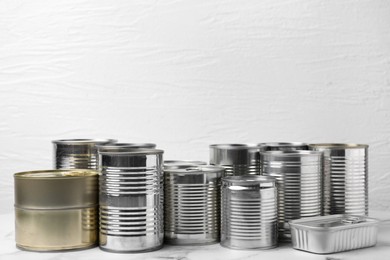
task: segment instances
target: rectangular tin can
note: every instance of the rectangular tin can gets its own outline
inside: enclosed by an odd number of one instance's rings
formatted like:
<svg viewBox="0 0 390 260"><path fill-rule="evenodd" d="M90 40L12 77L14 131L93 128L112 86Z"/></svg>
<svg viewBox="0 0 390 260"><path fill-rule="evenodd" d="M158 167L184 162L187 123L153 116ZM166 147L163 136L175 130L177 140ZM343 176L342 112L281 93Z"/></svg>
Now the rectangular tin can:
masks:
<svg viewBox="0 0 390 260"><path fill-rule="evenodd" d="M289 221L291 231L293 248L317 254L327 254L356 249L374 246L377 242L378 220L364 216L348 215L338 214L340 215L334 215L306 218Z"/></svg>
<svg viewBox="0 0 390 260"><path fill-rule="evenodd" d="M15 235L17 247L25 250L36 251L56 251L87 248L95 246L98 240L98 175L96 171L88 170L50 170L46 171L40 171L22 172L14 174L15 186Z"/></svg>

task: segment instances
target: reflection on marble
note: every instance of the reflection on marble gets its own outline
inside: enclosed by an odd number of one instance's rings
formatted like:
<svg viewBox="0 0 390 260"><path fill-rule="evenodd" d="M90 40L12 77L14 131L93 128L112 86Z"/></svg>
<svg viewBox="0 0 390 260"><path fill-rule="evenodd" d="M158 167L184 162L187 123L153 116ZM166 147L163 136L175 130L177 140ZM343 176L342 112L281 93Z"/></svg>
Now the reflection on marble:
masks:
<svg viewBox="0 0 390 260"><path fill-rule="evenodd" d="M250 251L231 250L222 247L218 244L203 246L166 246L162 249L154 252L133 254L118 254L105 252L97 248L77 251L54 253L41 253L22 251L15 247L14 236L14 213L0 214L1 231L0 229L0 259L9 260L22 259L35 260L59 260L64 259L81 260L89 260L108 259L113 260L118 259L129 260L134 259L139 260L148 259L171 260L169 259L186 260L231 260L246 259L250 260L269 259L284 259L293 260L320 259L324 260L330 257L337 259L372 260L381 259L385 260L390 258L390 222L381 225L379 231L378 244L374 247L329 255L317 255L292 249L290 244L284 244L275 249ZM371 216L381 219L390 219L390 212L372 212Z"/></svg>

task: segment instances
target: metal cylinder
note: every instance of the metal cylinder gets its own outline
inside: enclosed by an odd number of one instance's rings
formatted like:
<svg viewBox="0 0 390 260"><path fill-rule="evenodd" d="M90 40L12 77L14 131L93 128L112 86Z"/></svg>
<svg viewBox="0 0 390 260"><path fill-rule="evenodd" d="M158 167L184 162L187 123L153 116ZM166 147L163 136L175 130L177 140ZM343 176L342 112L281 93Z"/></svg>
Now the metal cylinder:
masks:
<svg viewBox="0 0 390 260"><path fill-rule="evenodd" d="M261 151L269 151L273 150L280 151L285 151L304 150L309 150L309 148L308 144L299 142L274 142L270 143L260 143L259 146L261 147Z"/></svg>
<svg viewBox="0 0 390 260"><path fill-rule="evenodd" d="M225 168L227 176L254 175L260 175L259 152L260 147L255 144L214 144L210 146L210 164L212 165L221 166Z"/></svg>
<svg viewBox="0 0 390 260"><path fill-rule="evenodd" d="M193 245L210 244L219 242L220 232L220 183L225 171L224 167L208 166L196 166L198 167L171 169L164 170L165 185L165 241L170 244L181 245Z"/></svg>
<svg viewBox="0 0 390 260"><path fill-rule="evenodd" d="M54 169L91 169L96 170L98 165L97 160L97 145L110 144L117 142L113 139L64 139L60 140L56 140L52 141L54 148Z"/></svg>
<svg viewBox="0 0 390 260"><path fill-rule="evenodd" d="M183 160L164 160L164 171L165 169L176 168L183 168L201 166L205 165L208 163L201 161Z"/></svg>
<svg viewBox="0 0 390 260"><path fill-rule="evenodd" d="M309 149L324 152L324 181L323 190L324 202L323 209L324 215L342 214L363 215L368 215L368 145L362 144L311 144Z"/></svg>
<svg viewBox="0 0 390 260"><path fill-rule="evenodd" d="M222 179L222 195L221 202L222 206L221 221L221 245L233 249L268 249L276 247L278 242L277 211L277 191L275 179L271 177L261 176L229 176Z"/></svg>
<svg viewBox="0 0 390 260"><path fill-rule="evenodd" d="M106 149L103 147L99 147L100 195L100 248L106 251L119 252L141 252L157 250L162 247L164 234L163 217L163 170L162 166L163 158L163 151L155 149L136 149L125 147L118 147L115 149Z"/></svg>
<svg viewBox="0 0 390 260"><path fill-rule="evenodd" d="M279 240L290 240L291 236L288 221L305 217L309 217L320 216L322 211L322 165L323 157L321 152L315 151L268 151L260 153L262 169L262 174L266 176L271 176L276 178L278 186L278 214Z"/></svg>
<svg viewBox="0 0 390 260"><path fill-rule="evenodd" d="M98 175L96 171L88 170L50 170L46 171L40 171L22 172L14 174L15 188L15 225L16 229L15 236L17 247L25 250L38 251L57 251L75 249L82 249L92 247L97 244L98 234Z"/></svg>

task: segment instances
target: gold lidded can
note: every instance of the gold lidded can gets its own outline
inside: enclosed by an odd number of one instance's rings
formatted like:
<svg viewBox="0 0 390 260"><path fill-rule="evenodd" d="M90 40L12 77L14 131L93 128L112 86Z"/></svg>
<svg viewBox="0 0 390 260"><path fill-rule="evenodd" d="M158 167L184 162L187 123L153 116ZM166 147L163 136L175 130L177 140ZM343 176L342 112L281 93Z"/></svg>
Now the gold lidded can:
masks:
<svg viewBox="0 0 390 260"><path fill-rule="evenodd" d="M41 171L22 172L14 174L15 196L15 238L17 247L25 250L36 251L57 251L89 248L97 245L98 237L98 172L91 170L45 170Z"/></svg>

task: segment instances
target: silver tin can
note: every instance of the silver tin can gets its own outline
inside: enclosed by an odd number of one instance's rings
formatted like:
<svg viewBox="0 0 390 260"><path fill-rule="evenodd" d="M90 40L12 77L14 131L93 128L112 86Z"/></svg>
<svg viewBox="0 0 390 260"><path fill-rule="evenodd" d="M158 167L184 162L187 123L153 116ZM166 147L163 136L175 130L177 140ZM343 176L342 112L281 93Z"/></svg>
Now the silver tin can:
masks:
<svg viewBox="0 0 390 260"><path fill-rule="evenodd" d="M285 151L304 150L309 150L309 148L308 144L299 142L274 142L270 143L261 143L258 145L262 148L261 151L269 151L273 150L280 151Z"/></svg>
<svg viewBox="0 0 390 260"><path fill-rule="evenodd" d="M323 209L324 215L343 214L364 215L368 215L368 145L362 144L311 144L309 149L324 152L324 185L323 189L324 201Z"/></svg>
<svg viewBox="0 0 390 260"><path fill-rule="evenodd" d="M267 151L260 153L262 168L262 174L266 176L271 176L276 178L278 186L278 214L279 240L290 240L291 236L289 228L288 221L305 217L321 216L322 206L322 165L323 157L321 152L315 151Z"/></svg>
<svg viewBox="0 0 390 260"><path fill-rule="evenodd" d="M64 139L60 140L53 140L52 142L54 146L54 169L91 169L96 170L98 165L97 160L97 145L110 144L117 142L113 139Z"/></svg>
<svg viewBox="0 0 390 260"><path fill-rule="evenodd" d="M164 169L176 168L184 168L191 167L202 166L207 165L207 163L203 161L184 160L164 160Z"/></svg>
<svg viewBox="0 0 390 260"><path fill-rule="evenodd" d="M225 171L224 167L210 166L199 166L195 167L180 169L168 169L164 171L165 185L165 242L170 244L179 245L199 245L210 244L219 242L220 232L220 183Z"/></svg>
<svg viewBox="0 0 390 260"><path fill-rule="evenodd" d="M162 247L163 243L164 230L163 221L163 189L162 185L163 171L162 167L163 157L163 151L155 149L136 149L124 147L111 148L106 150L104 147L99 147L100 195L100 248L106 251L117 252L141 252L157 250Z"/></svg>
<svg viewBox="0 0 390 260"><path fill-rule="evenodd" d="M222 206L221 219L221 245L233 249L267 249L276 247L278 242L277 213L277 191L275 179L271 177L261 176L229 176L222 179L222 194L221 202Z"/></svg>
<svg viewBox="0 0 390 260"><path fill-rule="evenodd" d="M255 144L214 144L210 146L210 165L223 166L226 170L226 175L229 176L254 175L260 175L260 168L259 153L260 147Z"/></svg>
<svg viewBox="0 0 390 260"><path fill-rule="evenodd" d="M344 251L368 247L374 246L377 242L378 225L379 221L375 219L363 216L349 215L335 215L307 218L290 221L293 248L296 249L319 254L329 254Z"/></svg>

